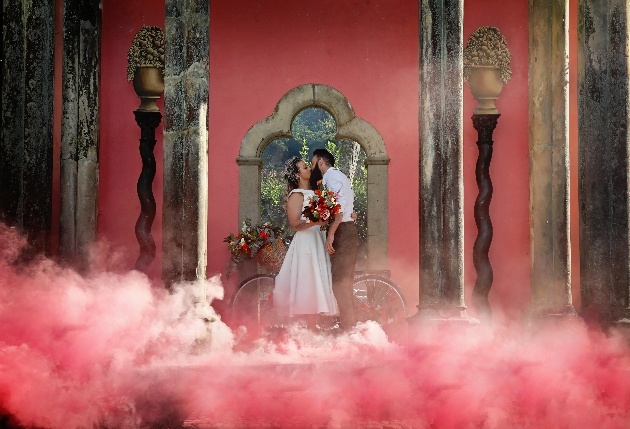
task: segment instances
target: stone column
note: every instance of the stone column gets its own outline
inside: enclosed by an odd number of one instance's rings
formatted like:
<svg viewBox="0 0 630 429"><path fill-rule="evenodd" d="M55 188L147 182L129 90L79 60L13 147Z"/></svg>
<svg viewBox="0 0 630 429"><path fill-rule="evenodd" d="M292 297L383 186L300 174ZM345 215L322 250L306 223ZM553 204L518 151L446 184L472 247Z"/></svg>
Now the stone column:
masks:
<svg viewBox="0 0 630 429"><path fill-rule="evenodd" d="M599 318L604 322L623 322L630 325L630 248L629 225L629 171L630 141L628 126L630 121L629 56L630 39L628 21L630 14L630 6L627 0L610 0L605 2L590 0L581 0L579 4L578 41L579 152L580 254L582 314Z"/></svg>
<svg viewBox="0 0 630 429"><path fill-rule="evenodd" d="M99 103L101 14L99 0L68 0L64 2L62 102L61 149L60 176L61 186L60 241L60 253L62 258L80 267L84 265L87 247L96 240L97 211L99 132Z"/></svg>
<svg viewBox="0 0 630 429"><path fill-rule="evenodd" d="M529 317L576 314L572 306L571 289L569 198L568 84L568 0L529 0L529 129L530 177L530 216L531 278L532 300L528 313Z"/></svg>
<svg viewBox="0 0 630 429"><path fill-rule="evenodd" d="M207 118L209 74L209 1L191 0L184 2L177 0L166 0L165 37L166 42L164 108L164 184L163 207L163 279L168 288L174 282L206 278L207 220Z"/></svg>
<svg viewBox="0 0 630 429"><path fill-rule="evenodd" d="M236 161L239 166L240 175L239 180L239 211L238 228L240 229L242 224L246 219L250 219L254 225L260 223L260 178L262 167L262 159L259 157L251 157L239 156Z"/></svg>
<svg viewBox="0 0 630 429"><path fill-rule="evenodd" d="M419 83L420 167L420 284L418 312L412 319L419 320L424 316L457 318L466 317L464 298L463 266L464 262L463 239L463 177L462 173L463 149L463 71L462 59L463 47L463 0L420 0L420 70Z"/></svg>
<svg viewBox="0 0 630 429"><path fill-rule="evenodd" d="M53 58L54 46L54 0L34 0L29 2L5 0L3 4L2 93L2 120L0 150L0 222L16 227L27 236L30 245L29 254L47 251L50 226L52 191Z"/></svg>
<svg viewBox="0 0 630 429"><path fill-rule="evenodd" d="M387 237L388 219L388 171L389 157L370 158L366 159L368 187L367 204L367 213L377 213L378 215L369 217L367 250L368 258L368 270L387 271L389 267L388 262L388 247L387 240L382 241L382 237Z"/></svg>

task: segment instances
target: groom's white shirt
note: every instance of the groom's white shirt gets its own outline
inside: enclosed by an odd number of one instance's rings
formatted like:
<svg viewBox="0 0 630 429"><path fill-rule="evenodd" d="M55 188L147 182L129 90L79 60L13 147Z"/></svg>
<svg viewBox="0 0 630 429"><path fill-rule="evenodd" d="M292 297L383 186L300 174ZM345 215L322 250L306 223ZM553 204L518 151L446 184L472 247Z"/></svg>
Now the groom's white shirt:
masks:
<svg viewBox="0 0 630 429"><path fill-rule="evenodd" d="M334 167L330 167L323 176L322 183L331 190L337 192L337 201L341 206L341 210L343 213L342 222L352 221L351 215L354 210L354 194L348 177L343 173Z"/></svg>

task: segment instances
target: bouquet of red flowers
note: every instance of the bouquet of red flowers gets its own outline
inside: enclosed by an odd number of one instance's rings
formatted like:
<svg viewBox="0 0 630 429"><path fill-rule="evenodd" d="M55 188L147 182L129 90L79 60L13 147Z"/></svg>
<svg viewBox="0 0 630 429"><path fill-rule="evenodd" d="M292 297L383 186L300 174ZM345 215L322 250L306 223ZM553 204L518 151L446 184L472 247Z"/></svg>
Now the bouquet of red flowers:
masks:
<svg viewBox="0 0 630 429"><path fill-rule="evenodd" d="M313 191L316 195L309 197L309 203L303 210L302 214L309 220L313 222L325 221L325 224L321 226L320 230L326 230L333 220L335 215L340 212L341 206L337 201L337 193L327 188L320 179L317 183L319 188Z"/></svg>
<svg viewBox="0 0 630 429"><path fill-rule="evenodd" d="M277 241L282 239L282 233L285 231L280 227L275 226L268 222L258 225L252 225L250 219L246 219L243 224L238 234L231 233L223 241L227 243L231 256L226 275L227 278L238 264L249 258L255 258L262 250L265 246L273 244Z"/></svg>

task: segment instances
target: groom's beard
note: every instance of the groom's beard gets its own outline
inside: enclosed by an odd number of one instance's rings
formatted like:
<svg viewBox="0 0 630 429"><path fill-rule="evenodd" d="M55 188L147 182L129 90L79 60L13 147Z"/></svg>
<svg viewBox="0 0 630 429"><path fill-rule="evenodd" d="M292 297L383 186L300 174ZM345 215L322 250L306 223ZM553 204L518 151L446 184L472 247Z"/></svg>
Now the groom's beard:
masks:
<svg viewBox="0 0 630 429"><path fill-rule="evenodd" d="M317 165L311 170L311 175L309 180L309 184L310 188L314 190L318 188L318 186L317 182L321 180L322 180L323 176L318 166Z"/></svg>

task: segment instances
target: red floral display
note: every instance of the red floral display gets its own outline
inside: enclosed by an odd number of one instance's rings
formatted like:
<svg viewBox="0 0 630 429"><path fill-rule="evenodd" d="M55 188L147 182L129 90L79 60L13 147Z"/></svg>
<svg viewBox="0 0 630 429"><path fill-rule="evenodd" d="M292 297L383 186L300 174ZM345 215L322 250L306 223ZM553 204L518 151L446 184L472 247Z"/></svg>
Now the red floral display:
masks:
<svg viewBox="0 0 630 429"><path fill-rule="evenodd" d="M337 201L337 193L327 188L320 179L318 182L318 189L314 190L315 195L310 197L308 205L303 210L302 214L309 220L313 222L325 221L325 224L321 226L320 230L326 230L333 221L336 214L340 212L341 206Z"/></svg>
<svg viewBox="0 0 630 429"><path fill-rule="evenodd" d="M260 225L252 225L250 219L246 219L243 223L241 230L238 234L231 234L223 240L228 246L231 256L226 275L228 277L235 267L246 259L254 258L261 249L266 246L272 244L277 240L282 239L283 229L266 222Z"/></svg>

